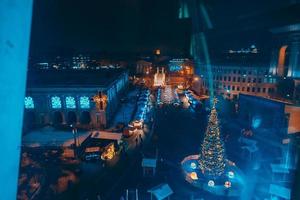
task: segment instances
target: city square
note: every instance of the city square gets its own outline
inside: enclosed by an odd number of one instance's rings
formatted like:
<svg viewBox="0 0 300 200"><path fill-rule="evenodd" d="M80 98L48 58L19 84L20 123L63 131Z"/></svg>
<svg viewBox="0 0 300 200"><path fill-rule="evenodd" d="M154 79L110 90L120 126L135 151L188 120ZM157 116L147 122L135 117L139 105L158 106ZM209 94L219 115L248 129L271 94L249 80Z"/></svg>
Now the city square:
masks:
<svg viewBox="0 0 300 200"><path fill-rule="evenodd" d="M24 0L4 1L0 5L0 12L4 20L0 24L1 57L3 62L3 72L0 76L0 96L3 101L3 109L0 115L0 124L2 128L0 176L0 200L169 200L300 200L300 161L300 1L294 0L268 2L264 0L222 2L201 0L144 0L108 1Z"/></svg>

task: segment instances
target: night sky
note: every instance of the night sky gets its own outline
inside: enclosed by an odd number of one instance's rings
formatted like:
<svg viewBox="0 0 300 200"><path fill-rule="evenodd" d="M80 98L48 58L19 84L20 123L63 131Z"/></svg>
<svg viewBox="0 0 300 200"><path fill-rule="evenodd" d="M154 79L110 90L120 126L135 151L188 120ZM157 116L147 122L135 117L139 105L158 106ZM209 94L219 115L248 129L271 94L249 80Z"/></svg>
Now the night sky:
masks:
<svg viewBox="0 0 300 200"><path fill-rule="evenodd" d="M31 54L36 55L47 53L58 53L91 52L125 53L150 52L157 48L160 48L167 53L183 53L189 50L190 36L191 27L187 21L182 21L177 18L178 5L176 0L90 0L36 0L34 6L31 45Z"/></svg>
<svg viewBox="0 0 300 200"><path fill-rule="evenodd" d="M31 43L31 55L41 55L49 53L58 55L67 54L97 52L117 54L126 54L151 53L155 48L160 48L163 54L168 54L185 55L189 53L190 40L192 29L191 21L178 19L179 0L36 0L34 6ZM236 0L221 1L217 0L204 0L208 13L213 25L213 29L207 33L209 47L213 50L223 51L227 49L235 49L246 48L253 44L257 46L261 49L269 49L272 41L269 29L273 26L284 25L290 23L300 22L298 14L300 10L298 7L289 8L289 1L277 0L244 0L240 1Z"/></svg>

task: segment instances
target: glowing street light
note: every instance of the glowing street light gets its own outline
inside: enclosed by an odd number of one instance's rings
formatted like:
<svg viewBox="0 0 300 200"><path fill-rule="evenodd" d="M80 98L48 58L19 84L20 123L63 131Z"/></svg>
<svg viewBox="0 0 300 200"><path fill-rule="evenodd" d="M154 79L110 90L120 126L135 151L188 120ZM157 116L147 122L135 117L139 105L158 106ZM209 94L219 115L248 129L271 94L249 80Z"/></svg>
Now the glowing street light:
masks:
<svg viewBox="0 0 300 200"><path fill-rule="evenodd" d="M229 179L230 178L234 178L234 172L233 171L229 171L228 174Z"/></svg>
<svg viewBox="0 0 300 200"><path fill-rule="evenodd" d="M190 176L192 180L198 180L198 177L196 172L192 172L191 174L190 172Z"/></svg>
<svg viewBox="0 0 300 200"><path fill-rule="evenodd" d="M209 179L208 184L209 187L213 187L215 184L216 183L212 180L210 180Z"/></svg>
<svg viewBox="0 0 300 200"><path fill-rule="evenodd" d="M192 169L196 169L197 166L196 163L192 162L190 166L191 166Z"/></svg>
<svg viewBox="0 0 300 200"><path fill-rule="evenodd" d="M156 55L160 55L161 53L160 49L156 49L155 52Z"/></svg>
<svg viewBox="0 0 300 200"><path fill-rule="evenodd" d="M226 181L224 185L226 188L230 188L231 186L231 182L230 181Z"/></svg>

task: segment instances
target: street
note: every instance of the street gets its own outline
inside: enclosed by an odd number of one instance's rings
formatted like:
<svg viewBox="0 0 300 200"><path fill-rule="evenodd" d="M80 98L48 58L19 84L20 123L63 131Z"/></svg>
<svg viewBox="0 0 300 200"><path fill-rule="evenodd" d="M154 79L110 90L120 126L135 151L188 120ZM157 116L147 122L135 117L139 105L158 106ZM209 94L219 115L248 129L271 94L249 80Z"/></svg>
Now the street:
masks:
<svg viewBox="0 0 300 200"><path fill-rule="evenodd" d="M182 171L180 163L186 156L200 153L201 145L207 124L207 112L196 112L191 107L181 106L176 106L170 102L170 104L163 104L153 109L154 115L154 123L147 124L139 134L135 134L128 138L124 139L128 144L128 150L115 156L114 159L107 162L81 162L77 164L64 163L56 159L49 159L48 163L40 164L45 167L46 174L45 178L47 187L42 189L37 199L53 200L51 199L63 200L67 199L82 200L118 200L122 195L125 199L127 189L129 196L137 190L140 198L149 199L150 197L147 191L151 188L162 183L168 183L174 192L171 199L178 200L194 198L217 199L211 195L188 184L185 180ZM234 161L240 166L247 166L247 162L241 156L237 142L240 132L240 128L231 123L227 123L231 119L226 112L220 113L221 128L222 132L221 136L224 140L227 154L229 159ZM143 158L157 158L157 164L156 175L153 177L143 177L143 170L141 164ZM63 177L64 184L57 182L57 176ZM229 109L227 103L221 103L223 110ZM183 101L185 96L179 94L179 98Z"/></svg>

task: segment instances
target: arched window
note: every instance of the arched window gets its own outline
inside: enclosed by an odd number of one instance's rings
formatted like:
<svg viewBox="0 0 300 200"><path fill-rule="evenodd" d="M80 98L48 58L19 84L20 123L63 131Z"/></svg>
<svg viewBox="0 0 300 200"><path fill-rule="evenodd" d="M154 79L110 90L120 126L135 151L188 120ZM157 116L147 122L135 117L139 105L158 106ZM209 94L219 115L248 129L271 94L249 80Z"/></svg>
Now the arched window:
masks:
<svg viewBox="0 0 300 200"><path fill-rule="evenodd" d="M29 97L25 97L24 102L25 108L28 109L34 109L35 105L34 107L34 102L32 97L28 96Z"/></svg>
<svg viewBox="0 0 300 200"><path fill-rule="evenodd" d="M85 109L91 108L90 107L90 102L89 97L85 96L81 96L83 97L80 97L80 108Z"/></svg>
<svg viewBox="0 0 300 200"><path fill-rule="evenodd" d="M60 97L56 96L52 96L54 97L51 97L51 107L54 109L59 109L63 106L62 105Z"/></svg>
<svg viewBox="0 0 300 200"><path fill-rule="evenodd" d="M70 96L68 96L68 98L67 96L65 100L66 102L66 108L71 109L75 109L76 107L76 102L74 97Z"/></svg>

